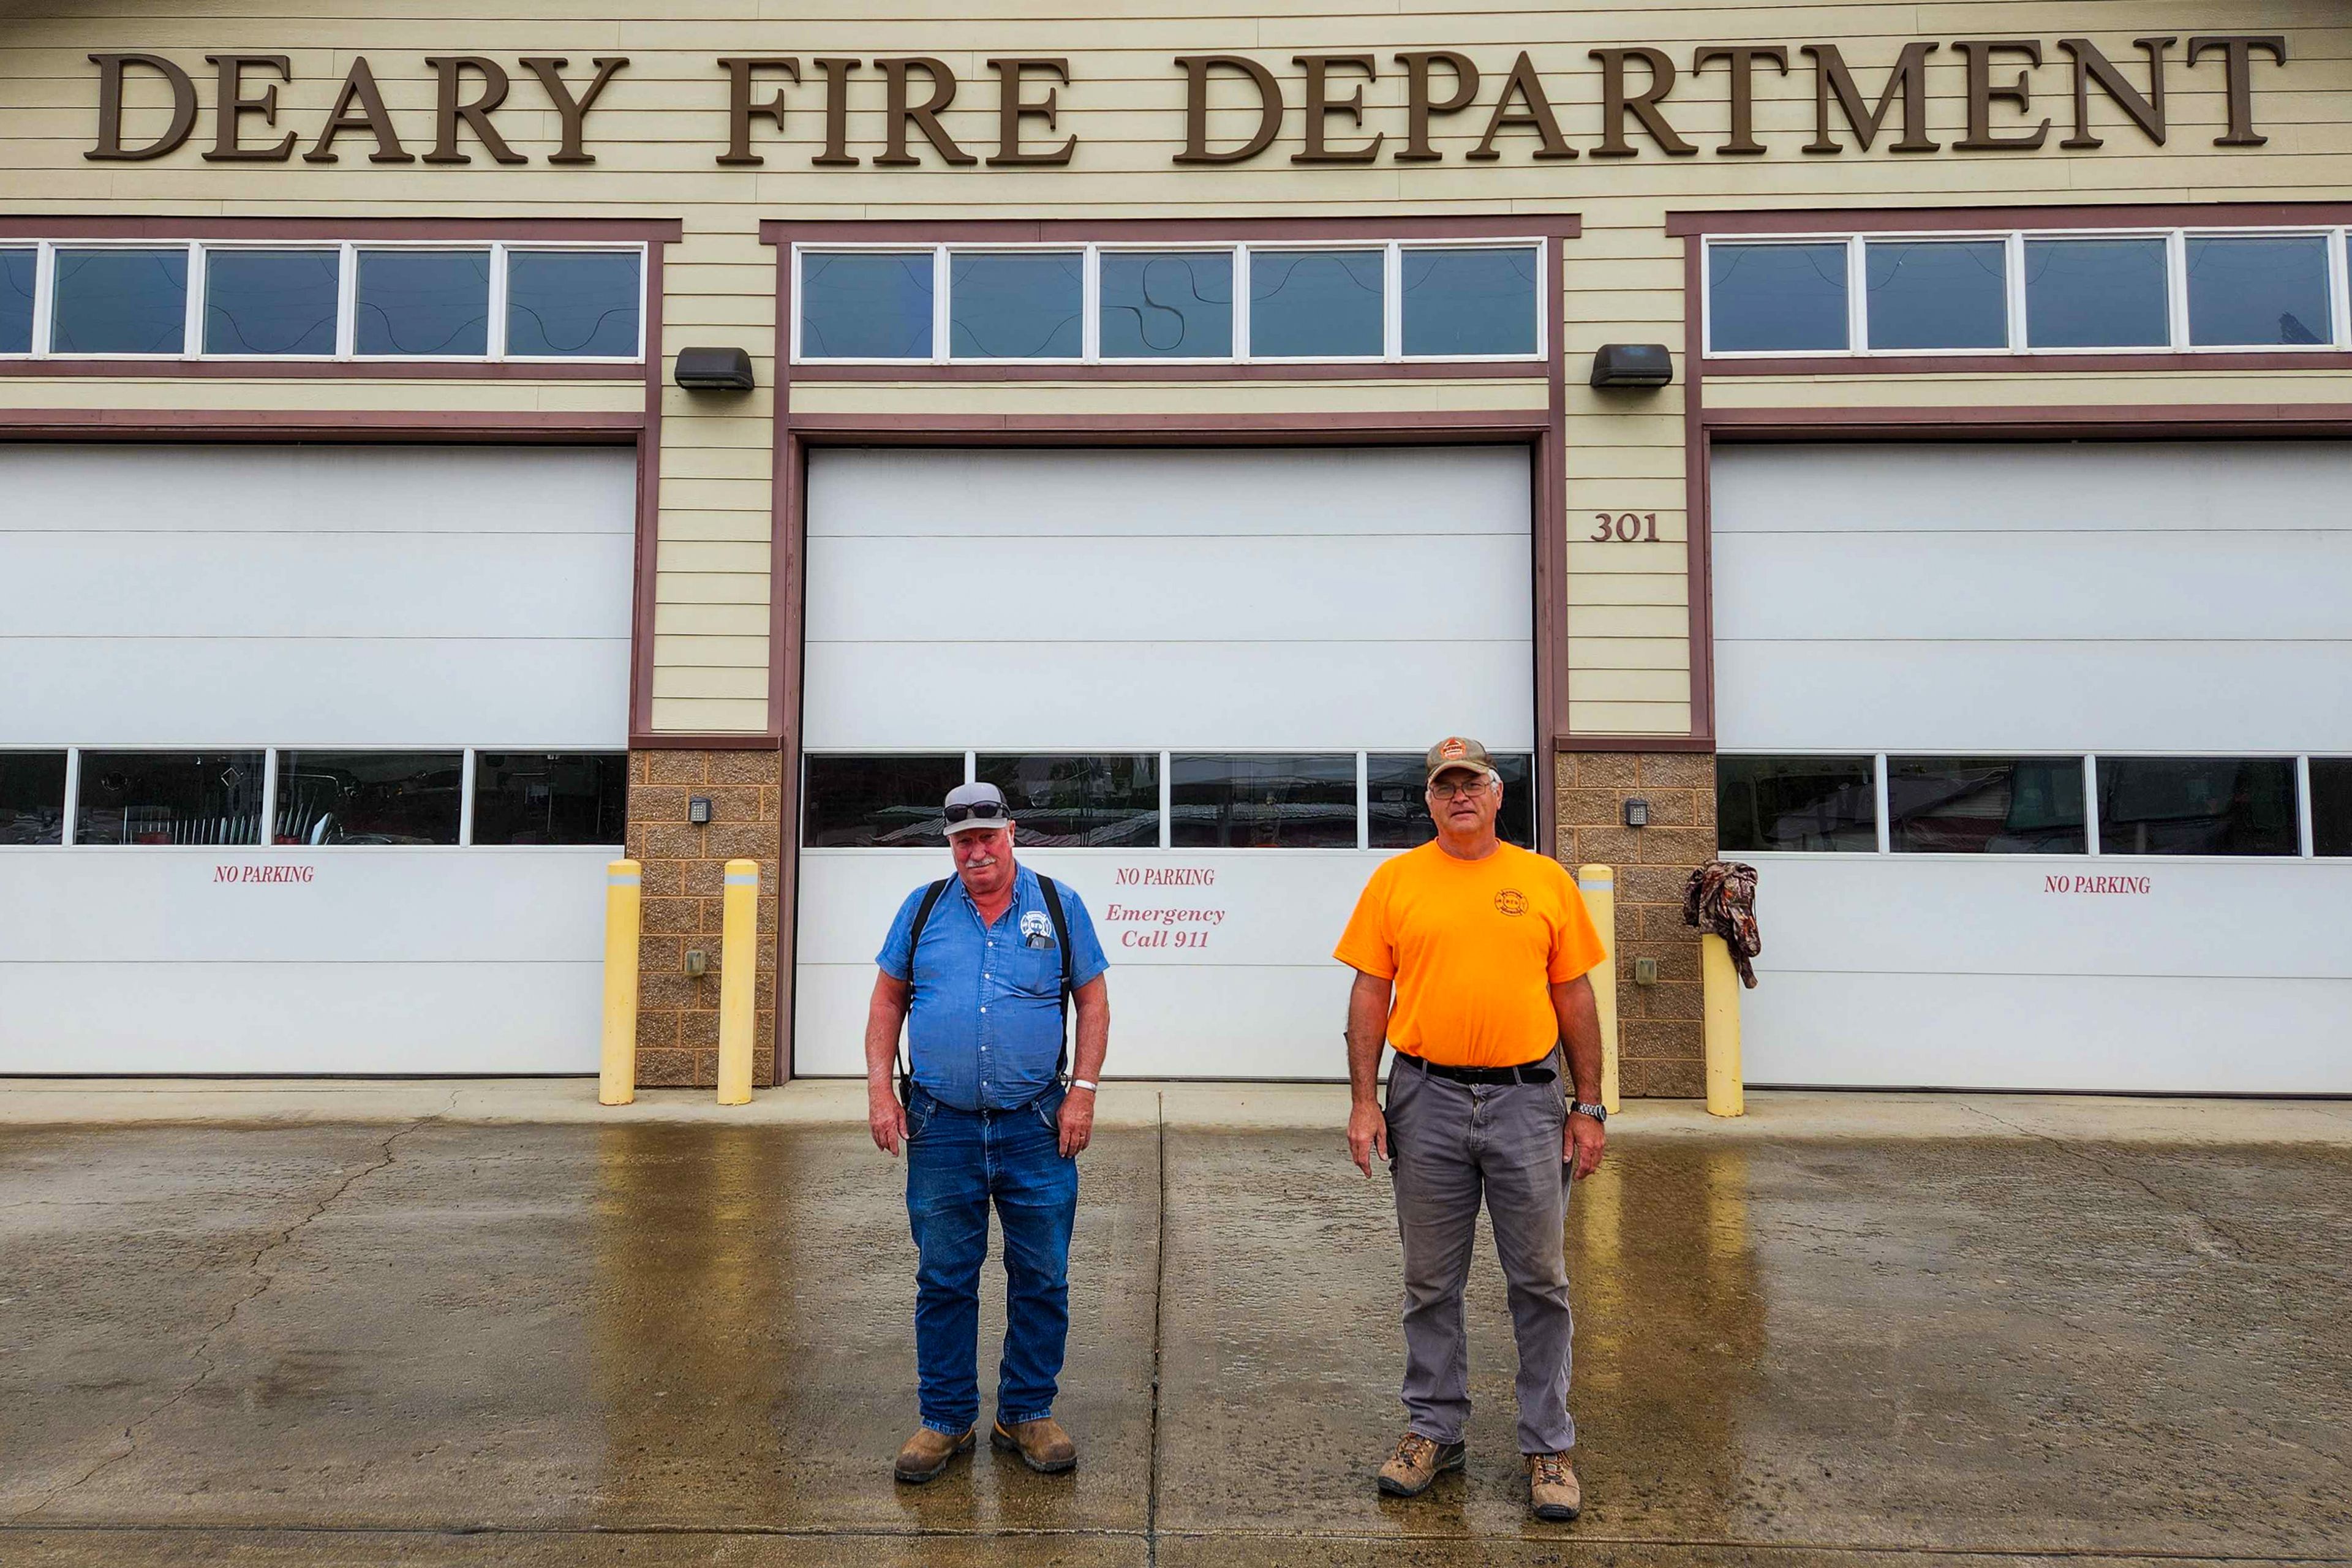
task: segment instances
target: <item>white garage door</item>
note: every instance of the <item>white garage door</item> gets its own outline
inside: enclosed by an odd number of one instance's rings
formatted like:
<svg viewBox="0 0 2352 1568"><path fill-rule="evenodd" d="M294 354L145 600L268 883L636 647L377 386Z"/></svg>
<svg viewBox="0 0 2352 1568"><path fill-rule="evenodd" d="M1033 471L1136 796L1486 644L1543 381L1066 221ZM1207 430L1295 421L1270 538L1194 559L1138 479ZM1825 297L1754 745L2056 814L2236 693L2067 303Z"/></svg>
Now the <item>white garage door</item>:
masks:
<svg viewBox="0 0 2352 1568"><path fill-rule="evenodd" d="M1528 462L1523 447L1357 450L818 452L810 460L803 843L797 921L795 1070L816 1075L862 1072L862 1023L882 933L908 889L950 871L935 807L944 787L972 773L1006 783L1017 813L1053 842L1022 854L1082 893L1114 964L1114 1073L1125 1076L1339 1079L1347 977L1328 955L1372 864L1423 832L1419 754L1446 733L1469 733L1516 757L1521 837L1534 734Z"/></svg>
<svg viewBox="0 0 2352 1568"><path fill-rule="evenodd" d="M2352 876L2352 448L2339 444L2122 444L1819 447L1719 449L1712 476L1719 746L1726 856L1759 864L1762 986L1746 998L1747 1068L1756 1082L2203 1092L2352 1092L2352 956L2337 929Z"/></svg>
<svg viewBox="0 0 2352 1568"><path fill-rule="evenodd" d="M516 1072L593 1070L597 1053L603 863L618 850L625 787L635 456L611 448L22 446L0 447L0 1072Z"/></svg>

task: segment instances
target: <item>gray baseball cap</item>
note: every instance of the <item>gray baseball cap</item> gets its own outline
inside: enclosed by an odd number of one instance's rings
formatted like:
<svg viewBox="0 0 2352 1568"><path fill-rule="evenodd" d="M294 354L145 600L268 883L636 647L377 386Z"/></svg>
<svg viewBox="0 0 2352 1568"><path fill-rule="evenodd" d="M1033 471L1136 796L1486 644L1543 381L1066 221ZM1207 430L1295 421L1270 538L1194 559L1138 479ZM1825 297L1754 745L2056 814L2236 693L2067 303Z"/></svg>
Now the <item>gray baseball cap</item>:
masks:
<svg viewBox="0 0 2352 1568"><path fill-rule="evenodd" d="M950 837L964 831L997 829L1012 826L1013 816L1000 788L991 783L972 783L960 785L946 795L942 808L947 819L946 834Z"/></svg>

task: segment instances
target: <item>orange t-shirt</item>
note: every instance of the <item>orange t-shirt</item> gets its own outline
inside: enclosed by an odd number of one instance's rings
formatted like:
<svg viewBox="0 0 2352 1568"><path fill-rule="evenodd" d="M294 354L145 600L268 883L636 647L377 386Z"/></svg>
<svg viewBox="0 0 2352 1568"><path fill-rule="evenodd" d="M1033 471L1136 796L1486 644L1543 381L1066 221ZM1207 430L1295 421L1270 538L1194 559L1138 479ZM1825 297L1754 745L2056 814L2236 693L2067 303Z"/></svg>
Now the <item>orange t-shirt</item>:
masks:
<svg viewBox="0 0 2352 1568"><path fill-rule="evenodd" d="M1560 1037L1548 986L1573 980L1604 961L1604 949L1572 878L1557 861L1506 843L1479 861L1456 859L1433 841L1385 862L1371 875L1334 955L1361 973L1395 982L1388 1039L1399 1050L1446 1067L1510 1067L1542 1059Z"/></svg>

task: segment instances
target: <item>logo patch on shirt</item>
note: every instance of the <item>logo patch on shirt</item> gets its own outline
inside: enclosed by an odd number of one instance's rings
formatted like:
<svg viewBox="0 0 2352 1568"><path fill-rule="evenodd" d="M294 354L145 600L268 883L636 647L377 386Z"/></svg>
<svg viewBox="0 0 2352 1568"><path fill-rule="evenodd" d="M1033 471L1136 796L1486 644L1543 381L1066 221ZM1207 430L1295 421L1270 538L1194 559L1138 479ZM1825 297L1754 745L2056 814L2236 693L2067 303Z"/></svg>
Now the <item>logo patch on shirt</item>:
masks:
<svg viewBox="0 0 2352 1568"><path fill-rule="evenodd" d="M1528 907L1526 896L1520 890L1506 889L1495 894L1494 905L1502 915L1515 917L1524 914Z"/></svg>
<svg viewBox="0 0 2352 1568"><path fill-rule="evenodd" d="M1024 914L1018 926L1026 946L1031 949L1043 949L1053 945L1051 920L1043 910L1032 910Z"/></svg>

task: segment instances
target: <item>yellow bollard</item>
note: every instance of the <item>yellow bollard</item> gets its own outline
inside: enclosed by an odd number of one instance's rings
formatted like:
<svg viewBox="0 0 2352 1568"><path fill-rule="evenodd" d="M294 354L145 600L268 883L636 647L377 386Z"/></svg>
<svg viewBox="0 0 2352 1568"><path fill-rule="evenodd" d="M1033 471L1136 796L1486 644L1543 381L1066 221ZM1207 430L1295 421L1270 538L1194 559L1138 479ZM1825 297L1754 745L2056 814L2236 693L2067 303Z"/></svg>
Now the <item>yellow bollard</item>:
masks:
<svg viewBox="0 0 2352 1568"><path fill-rule="evenodd" d="M1704 934L1702 940L1703 1001L1706 1109L1711 1115L1735 1118L1744 1114L1744 1091L1741 1060L1739 1005L1740 983L1727 943L1719 935Z"/></svg>
<svg viewBox="0 0 2352 1568"><path fill-rule="evenodd" d="M1576 875L1586 906L1605 950L1605 960L1590 973L1601 1029L1603 1052L1601 1103L1612 1116L1620 1110L1620 1049L1617 997L1617 951L1612 866L1592 863L1580 868Z"/></svg>
<svg viewBox="0 0 2352 1568"><path fill-rule="evenodd" d="M642 868L637 861L624 859L608 862L603 1030L599 1085L599 1104L614 1107L634 1101L640 963Z"/></svg>
<svg viewBox="0 0 2352 1568"><path fill-rule="evenodd" d="M722 921L718 1101L721 1105L743 1105L751 1100L752 1050L755 1014L757 916L760 876L756 860L733 858L725 864Z"/></svg>

